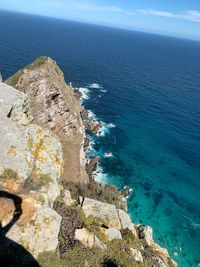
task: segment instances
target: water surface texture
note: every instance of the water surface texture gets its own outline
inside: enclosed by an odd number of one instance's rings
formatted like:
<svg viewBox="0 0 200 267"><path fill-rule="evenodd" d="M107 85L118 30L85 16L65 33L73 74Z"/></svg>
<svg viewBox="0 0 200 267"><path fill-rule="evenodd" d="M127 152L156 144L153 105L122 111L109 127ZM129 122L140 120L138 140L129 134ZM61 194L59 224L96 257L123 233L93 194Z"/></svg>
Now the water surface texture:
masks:
<svg viewBox="0 0 200 267"><path fill-rule="evenodd" d="M97 138L94 150L103 155L107 151L113 152L113 157L102 159L99 178L115 184L122 188L127 185L134 189L128 200L129 211L134 222L150 225L154 228L154 237L157 242L168 249L172 257L183 267L200 266L200 155L200 42L141 33L39 17L4 12L0 12L0 68L4 78L9 76L41 55L47 55L55 59L64 72L66 81L71 82L76 86L89 89L89 99L84 102L86 107L93 111L97 117L106 123L113 123L104 128L110 132Z"/></svg>

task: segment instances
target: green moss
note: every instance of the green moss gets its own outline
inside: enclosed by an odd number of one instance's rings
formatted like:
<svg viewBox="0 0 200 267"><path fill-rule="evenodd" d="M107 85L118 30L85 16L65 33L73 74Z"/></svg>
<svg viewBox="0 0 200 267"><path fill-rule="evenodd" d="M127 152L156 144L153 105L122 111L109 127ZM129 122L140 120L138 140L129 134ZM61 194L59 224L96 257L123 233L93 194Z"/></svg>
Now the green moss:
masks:
<svg viewBox="0 0 200 267"><path fill-rule="evenodd" d="M64 193L64 188L62 188L64 187L60 188L60 195L56 198L55 203L63 203Z"/></svg>
<svg viewBox="0 0 200 267"><path fill-rule="evenodd" d="M43 205L45 204L45 199L43 195L39 195L38 197L38 201Z"/></svg>
<svg viewBox="0 0 200 267"><path fill-rule="evenodd" d="M44 252L46 253L41 253L38 258L38 263L39 263L41 267L70 267L66 261L62 259L59 258L59 256L52 252Z"/></svg>
<svg viewBox="0 0 200 267"><path fill-rule="evenodd" d="M97 248L89 249L83 247L79 245L77 245L67 253L66 254L64 258L69 264L69 267L78 267L82 266L93 267L100 267L101 261L104 255L104 253L101 249Z"/></svg>
<svg viewBox="0 0 200 267"><path fill-rule="evenodd" d="M40 183L42 186L47 185L51 182L52 182L52 178L51 178L50 174L41 174L40 177Z"/></svg>
<svg viewBox="0 0 200 267"><path fill-rule="evenodd" d="M13 171L12 169L6 168L2 174L1 176L0 174L0 178L4 180L9 179L13 179L17 180L19 178L17 172Z"/></svg>
<svg viewBox="0 0 200 267"><path fill-rule="evenodd" d="M137 263L133 258L131 254L131 253L128 242L125 240L120 240L114 239L116 240L113 240L109 243L107 253L107 259L109 259L113 261L117 266L130 267L143 267L146 265L139 263Z"/></svg>
<svg viewBox="0 0 200 267"><path fill-rule="evenodd" d="M123 229L120 231L123 239L126 240L127 244L131 247L136 249L140 249L141 247L141 241L136 237L134 235L130 229L126 228L127 229Z"/></svg>
<svg viewBox="0 0 200 267"><path fill-rule="evenodd" d="M23 74L25 69L27 69L31 70L42 65L43 64L45 64L48 59L48 57L44 56L38 58L30 64L24 68L23 68L7 79L5 82L6 83L11 86L15 87L17 84L20 78Z"/></svg>

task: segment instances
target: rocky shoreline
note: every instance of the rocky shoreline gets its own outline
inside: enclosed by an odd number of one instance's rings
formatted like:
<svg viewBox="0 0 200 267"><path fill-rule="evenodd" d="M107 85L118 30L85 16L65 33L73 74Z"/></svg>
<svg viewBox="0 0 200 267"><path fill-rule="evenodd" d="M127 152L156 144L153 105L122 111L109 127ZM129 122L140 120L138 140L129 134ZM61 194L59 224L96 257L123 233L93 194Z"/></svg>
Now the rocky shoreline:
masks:
<svg viewBox="0 0 200 267"><path fill-rule="evenodd" d="M87 133L98 134L102 127L101 123L89 117L87 112L81 104L81 93L65 83L63 73L54 61L47 57L41 57L9 78L4 82L0 82L0 121L1 125L0 134L0 190L20 199L20 214L7 233L8 238L21 246L38 261L41 267L52 266L95 266L147 266L170 267L178 265L169 257L167 250L162 248L152 240L152 227L134 224L129 217L125 198L129 192L128 188L121 194L114 186L97 184L92 178L100 157L87 158L86 154L89 144ZM8 224L13 220L16 209L10 199L6 198L4 193L4 197L0 197L0 219L2 227ZM27 262L32 260L23 254L12 255L13 266L26 266ZM13 253L8 241L0 244L0 259Z"/></svg>

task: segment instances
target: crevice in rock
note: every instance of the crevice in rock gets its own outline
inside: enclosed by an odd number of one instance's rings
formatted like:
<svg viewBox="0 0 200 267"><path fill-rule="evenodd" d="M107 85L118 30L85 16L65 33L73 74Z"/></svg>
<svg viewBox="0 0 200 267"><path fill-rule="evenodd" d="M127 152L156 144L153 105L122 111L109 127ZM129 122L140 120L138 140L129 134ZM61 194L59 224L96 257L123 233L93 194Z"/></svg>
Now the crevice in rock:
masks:
<svg viewBox="0 0 200 267"><path fill-rule="evenodd" d="M13 107L12 107L7 115L8 118L11 118L12 113L13 109Z"/></svg>

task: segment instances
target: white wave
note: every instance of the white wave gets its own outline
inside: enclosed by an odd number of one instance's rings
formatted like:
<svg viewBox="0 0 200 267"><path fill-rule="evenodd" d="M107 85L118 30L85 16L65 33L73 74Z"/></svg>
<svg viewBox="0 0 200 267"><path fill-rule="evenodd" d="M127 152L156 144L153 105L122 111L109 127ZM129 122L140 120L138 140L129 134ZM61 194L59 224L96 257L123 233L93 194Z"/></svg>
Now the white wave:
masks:
<svg viewBox="0 0 200 267"><path fill-rule="evenodd" d="M192 223L191 226L194 228L200 229L200 224L196 223Z"/></svg>
<svg viewBox="0 0 200 267"><path fill-rule="evenodd" d="M107 126L107 127L111 128L115 128L116 126L116 125L112 123L108 123Z"/></svg>
<svg viewBox="0 0 200 267"><path fill-rule="evenodd" d="M97 89L101 89L102 87L100 84L96 83L91 83L93 84L89 84L88 87L88 88Z"/></svg>
<svg viewBox="0 0 200 267"><path fill-rule="evenodd" d="M90 110L87 110L88 114L88 118L91 119L96 119L96 115Z"/></svg>
<svg viewBox="0 0 200 267"><path fill-rule="evenodd" d="M112 152L105 152L104 154L104 158L109 158L114 157Z"/></svg>
<svg viewBox="0 0 200 267"><path fill-rule="evenodd" d="M108 91L105 89L101 89L100 92L106 93Z"/></svg>
<svg viewBox="0 0 200 267"><path fill-rule="evenodd" d="M116 126L115 124L111 123L109 123L107 124L101 121L102 122L100 122L102 126L101 127L98 133L97 132L97 136L102 137L103 137L107 134L109 134L110 130L110 128L115 128Z"/></svg>
<svg viewBox="0 0 200 267"><path fill-rule="evenodd" d="M80 87L79 90L81 92L82 96L81 98L83 98L80 100L85 100L89 99L89 95L90 91L88 88Z"/></svg>
<svg viewBox="0 0 200 267"><path fill-rule="evenodd" d="M107 174L103 172L103 169L98 163L96 171L93 173L93 178L94 178L96 182L106 184L108 181L108 174Z"/></svg>
<svg viewBox="0 0 200 267"><path fill-rule="evenodd" d="M93 139L91 138L89 138L89 144L87 149L87 153L90 154L94 154L92 153L96 152L94 148L95 143Z"/></svg>

